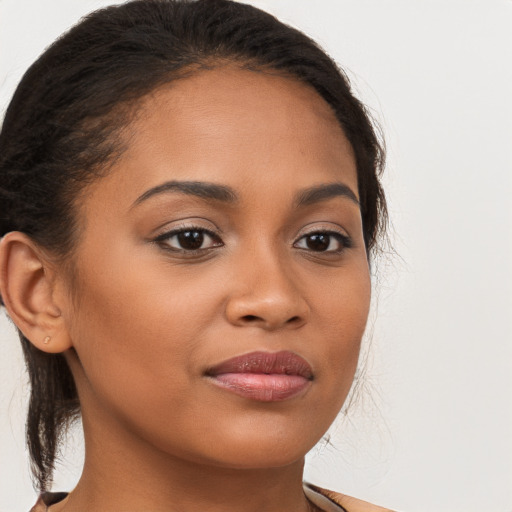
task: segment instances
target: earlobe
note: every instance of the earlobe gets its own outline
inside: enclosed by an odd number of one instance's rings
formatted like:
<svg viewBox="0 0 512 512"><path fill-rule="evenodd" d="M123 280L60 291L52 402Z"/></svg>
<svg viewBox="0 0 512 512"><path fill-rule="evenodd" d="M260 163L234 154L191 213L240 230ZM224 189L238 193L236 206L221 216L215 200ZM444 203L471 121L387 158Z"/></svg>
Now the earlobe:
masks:
<svg viewBox="0 0 512 512"><path fill-rule="evenodd" d="M12 320L30 342L41 350L50 353L60 353L71 347L71 341L60 309L54 300L53 288L54 284L53 272L43 253L31 238L20 232L10 232L0 240L0 292L6 308Z"/></svg>

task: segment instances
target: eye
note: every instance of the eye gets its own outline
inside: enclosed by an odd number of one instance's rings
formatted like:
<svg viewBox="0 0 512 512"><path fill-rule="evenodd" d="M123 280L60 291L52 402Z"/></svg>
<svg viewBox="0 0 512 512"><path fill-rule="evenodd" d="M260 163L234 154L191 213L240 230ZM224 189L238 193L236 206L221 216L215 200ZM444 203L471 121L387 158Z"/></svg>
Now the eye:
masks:
<svg viewBox="0 0 512 512"><path fill-rule="evenodd" d="M221 240L215 233L203 228L182 228L171 231L158 236L155 241L162 245L164 245L166 249L178 251L197 251L206 250L224 245Z"/></svg>
<svg viewBox="0 0 512 512"><path fill-rule="evenodd" d="M346 248L352 247L351 239L347 236L337 232L321 232L319 231L306 234L300 238L295 242L294 247L316 252L323 252L340 253Z"/></svg>

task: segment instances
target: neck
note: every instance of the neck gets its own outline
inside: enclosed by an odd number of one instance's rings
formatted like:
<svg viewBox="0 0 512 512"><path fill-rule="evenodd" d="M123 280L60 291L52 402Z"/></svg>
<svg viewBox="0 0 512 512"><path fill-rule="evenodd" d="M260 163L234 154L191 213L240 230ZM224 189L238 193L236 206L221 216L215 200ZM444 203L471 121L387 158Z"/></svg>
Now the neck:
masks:
<svg viewBox="0 0 512 512"><path fill-rule="evenodd" d="M150 510L154 512L224 512L236 510L247 512L306 512L310 509L302 490L303 458L285 466L276 468L240 469L220 467L173 457L149 444L132 433L123 432L111 425L105 425L101 432L92 429L85 415L83 419L86 445L86 455L83 474L76 488L63 503L50 508L52 512L62 512L74 510L101 510L105 512L124 510ZM98 423L95 417L95 428Z"/></svg>

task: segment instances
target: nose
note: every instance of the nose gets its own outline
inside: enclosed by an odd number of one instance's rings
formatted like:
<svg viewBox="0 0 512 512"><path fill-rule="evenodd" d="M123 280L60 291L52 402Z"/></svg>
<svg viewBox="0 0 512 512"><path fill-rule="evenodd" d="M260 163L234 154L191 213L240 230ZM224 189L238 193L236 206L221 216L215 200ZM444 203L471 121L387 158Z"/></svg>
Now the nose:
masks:
<svg viewBox="0 0 512 512"><path fill-rule="evenodd" d="M310 312L310 308L304 295L299 288L297 279L289 265L286 265L273 255L260 255L254 254L249 258L238 262L234 271L231 292L226 305L225 313L229 322L237 326L253 326L272 331L284 328L291 329L296 329L307 323Z"/></svg>

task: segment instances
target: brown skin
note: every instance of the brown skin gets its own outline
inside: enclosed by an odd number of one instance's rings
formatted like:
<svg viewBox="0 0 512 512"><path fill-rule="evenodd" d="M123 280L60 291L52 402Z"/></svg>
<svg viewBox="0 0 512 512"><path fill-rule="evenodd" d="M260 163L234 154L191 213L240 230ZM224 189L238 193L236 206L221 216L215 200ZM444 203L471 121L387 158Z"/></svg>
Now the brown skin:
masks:
<svg viewBox="0 0 512 512"><path fill-rule="evenodd" d="M199 73L156 91L144 101L140 114L131 127L128 148L107 176L95 182L82 194L79 213L83 226L73 258L74 278L20 232L4 236L0 255L2 292L12 318L32 342L44 351L65 352L80 392L86 444L86 462L81 480L67 500L50 508L52 512L88 510L116 511L121 510L243 512L307 511L307 503L301 489L304 456L324 434L342 406L353 380L370 300L370 280L358 204L346 196L330 197L305 206L296 206L295 197L305 189L322 184L343 183L357 196L357 175L352 149L328 105L310 88L289 78L226 67ZM313 367L314 379L305 392L282 402L261 403L239 396L213 385L205 375L206 369L225 360L248 352L289 350L302 356ZM198 181L229 186L239 198L233 203L203 198L169 190L134 204L144 192L170 180ZM155 243L155 237L173 229L187 227L212 231L199 252L179 250L177 236ZM314 231L335 232L351 238L352 247L344 247L332 234L328 251L311 250L304 235ZM53 337L49 344L42 343L46 335Z"/></svg>

